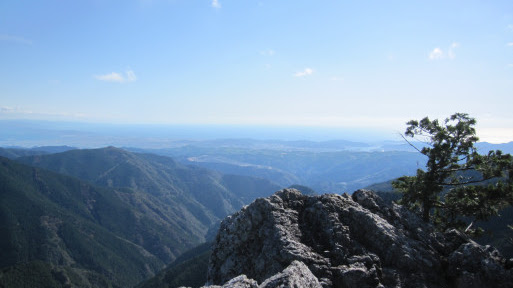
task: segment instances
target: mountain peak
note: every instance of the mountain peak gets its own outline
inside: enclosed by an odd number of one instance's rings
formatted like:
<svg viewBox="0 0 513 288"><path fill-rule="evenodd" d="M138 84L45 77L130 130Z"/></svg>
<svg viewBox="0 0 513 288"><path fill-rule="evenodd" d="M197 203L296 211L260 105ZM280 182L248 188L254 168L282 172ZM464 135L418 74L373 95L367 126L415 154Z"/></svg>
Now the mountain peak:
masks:
<svg viewBox="0 0 513 288"><path fill-rule="evenodd" d="M281 275L290 281L294 270L301 270L300 276L309 274L300 268L303 263L322 287L508 287L513 280L513 270L505 265L506 261L494 248L479 245L463 234L455 230L439 233L415 215L401 206L385 204L382 199L369 190L360 190L351 195L333 195L307 196L294 189L284 189L267 198L260 198L223 221L219 230L210 260L208 282L220 286L242 274L262 284L254 287L278 287L269 284L269 280ZM318 287L314 281L307 281L309 287Z"/></svg>

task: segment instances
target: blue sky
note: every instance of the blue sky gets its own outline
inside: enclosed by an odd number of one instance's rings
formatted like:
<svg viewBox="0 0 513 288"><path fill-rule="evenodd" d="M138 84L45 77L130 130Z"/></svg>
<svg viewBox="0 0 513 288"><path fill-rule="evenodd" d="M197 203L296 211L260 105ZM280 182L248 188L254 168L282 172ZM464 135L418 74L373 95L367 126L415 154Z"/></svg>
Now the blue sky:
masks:
<svg viewBox="0 0 513 288"><path fill-rule="evenodd" d="M478 119L478 135L483 140L495 142L513 141L513 115L511 111L513 90L513 1L334 1L144 0L10 1L0 2L0 119L34 119L120 123L196 124L238 124L355 127L402 131L407 120L425 117L443 118L455 112L465 112Z"/></svg>

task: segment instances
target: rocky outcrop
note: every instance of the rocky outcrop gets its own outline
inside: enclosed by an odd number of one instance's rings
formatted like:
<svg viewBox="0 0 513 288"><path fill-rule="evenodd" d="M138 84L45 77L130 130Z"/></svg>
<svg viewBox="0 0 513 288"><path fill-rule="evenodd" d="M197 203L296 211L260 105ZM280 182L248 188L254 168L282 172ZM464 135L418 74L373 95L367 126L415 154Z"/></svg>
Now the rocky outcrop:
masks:
<svg viewBox="0 0 513 288"><path fill-rule="evenodd" d="M228 281L222 286L212 285L214 286L205 286L203 287L216 288L278 288L276 287L285 288L323 288L317 279L305 264L299 261L293 261L286 269L267 279L259 286L258 282L252 279L248 279L246 275L240 275Z"/></svg>
<svg viewBox="0 0 513 288"><path fill-rule="evenodd" d="M262 283L259 288L289 287L291 288L295 287L312 288L320 288L322 287L317 279L304 263L295 260L286 269L279 273L269 278Z"/></svg>
<svg viewBox="0 0 513 288"><path fill-rule="evenodd" d="M260 198L222 222L210 259L208 279L209 283L226 287L436 287L511 287L513 280L513 271L506 268L506 262L495 249L488 246L480 246L455 229L442 234L435 231L412 213L398 205L387 205L371 191L360 190L351 195L335 195L307 196L294 189L284 189L267 198Z"/></svg>

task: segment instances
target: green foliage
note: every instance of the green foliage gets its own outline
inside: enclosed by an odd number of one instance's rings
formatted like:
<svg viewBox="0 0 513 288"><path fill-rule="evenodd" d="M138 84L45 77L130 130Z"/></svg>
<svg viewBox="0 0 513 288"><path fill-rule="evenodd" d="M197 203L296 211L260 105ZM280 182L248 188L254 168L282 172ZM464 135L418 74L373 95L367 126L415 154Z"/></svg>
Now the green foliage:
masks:
<svg viewBox="0 0 513 288"><path fill-rule="evenodd" d="M6 268L0 270L0 287L11 288L58 288L75 287L79 288L84 287L90 288L95 287L109 288L120 287L111 283L106 277L95 272L64 266L58 266L45 262L38 260L19 264Z"/></svg>
<svg viewBox="0 0 513 288"><path fill-rule="evenodd" d="M170 158L156 155L131 153L117 148L110 147L102 149L68 151L63 153L31 156L18 158L14 161L0 157L0 261L0 267L13 267L19 264L38 260L58 267L74 267L92 277L101 274L110 285L131 286L151 276L185 251L203 242L209 227L230 213L258 197L267 196L280 188L267 180L246 176L226 175L196 167L189 167L178 164ZM38 167L29 167L18 162ZM73 285L78 285L70 278Z"/></svg>
<svg viewBox="0 0 513 288"><path fill-rule="evenodd" d="M268 196L281 188L267 180L234 175L225 175L206 169L181 165L168 157L149 154L132 153L115 147L106 148L73 150L62 153L29 157L23 157L15 160L30 165L40 167L88 181L96 185L119 188L130 188L142 197L151 199L145 199L144 203L163 204L169 211L160 211L160 214L168 215L171 221L181 222L174 228L192 230L184 233L195 233L194 237L201 237L209 226L257 198ZM185 207L186 215L184 215L183 207Z"/></svg>
<svg viewBox="0 0 513 288"><path fill-rule="evenodd" d="M39 273L43 280L55 274L52 267L73 267L76 274L65 272L72 284L78 286L73 279L83 283L83 278L92 283L89 287L106 287L110 285L127 286L133 285L150 276L163 266L164 262L135 244L135 240L104 224L117 222L119 225L134 226L125 219L126 214L120 212L132 210L122 202L114 190L98 188L75 179L36 168L28 167L0 157L0 232L0 267L4 269L3 275L0 279L0 287L24 287L25 284L10 286L16 279L18 274L26 274L27 283L37 278ZM35 261L31 267L21 265ZM152 224L147 229L160 229ZM38 261L43 262L50 266L40 265Z"/></svg>
<svg viewBox="0 0 513 288"><path fill-rule="evenodd" d="M404 176L393 182L394 187L404 193L400 203L419 213L426 222L430 221L442 229L455 227L469 232L479 232L471 229L473 222L481 220L486 220L491 216L498 215L499 210L513 203L513 191L512 187L513 167L512 156L498 151L491 151L485 155L479 154L474 146L478 139L474 128L476 120L463 113L456 113L448 118L441 124L438 120L430 120L427 116L420 121L410 120L404 136L415 138L424 142L427 146L416 150L427 157L426 171L418 169L416 176Z"/></svg>

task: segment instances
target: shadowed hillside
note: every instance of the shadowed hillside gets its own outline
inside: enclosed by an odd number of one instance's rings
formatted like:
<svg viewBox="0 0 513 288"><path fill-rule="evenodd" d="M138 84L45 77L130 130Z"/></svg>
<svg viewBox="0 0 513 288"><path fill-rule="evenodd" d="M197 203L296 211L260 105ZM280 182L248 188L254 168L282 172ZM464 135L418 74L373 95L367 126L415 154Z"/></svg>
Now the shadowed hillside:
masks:
<svg viewBox="0 0 513 288"><path fill-rule="evenodd" d="M183 166L166 157L130 153L120 149L110 147L105 149L85 150L74 150L61 153L18 158L20 162L35 165L69 175L65 176L39 168L30 167L2 158L2 202L1 219L3 235L9 235L2 240L2 279L15 279L13 275L28 267L45 267L42 272L53 275L61 270L69 278L78 273L72 284L89 283L83 279L106 277L105 283L123 286L131 286L152 275L185 251L203 242L210 226L258 196L271 193L279 188L266 180L222 174L199 168ZM36 265L20 265L33 261L42 261Z"/></svg>
<svg viewBox="0 0 513 288"><path fill-rule="evenodd" d="M77 278L77 284L88 286L104 286L112 284L123 286L133 284L151 275L160 269L166 263L135 242L136 232L112 228L119 227L136 230L144 227L136 225L138 218L145 223L144 234L164 228L157 223L140 217L133 207L121 199L129 197L130 191L99 188L79 180L37 168L32 168L0 157L0 227L2 236L0 242L0 252L1 282L6 285L11 281L29 280L31 275L37 279L41 275L53 275L57 282L64 284L71 278ZM14 275L26 275L20 279ZM14 287L22 287L17 283Z"/></svg>

